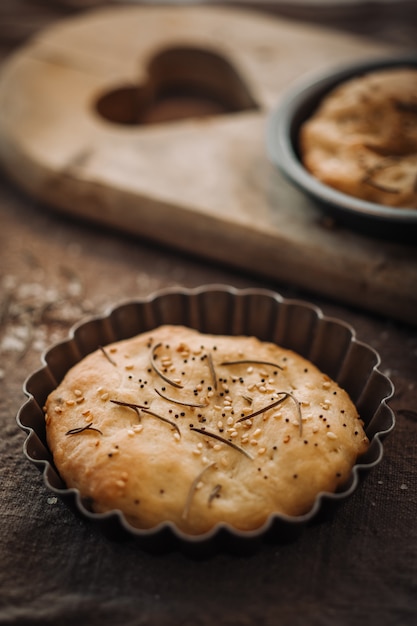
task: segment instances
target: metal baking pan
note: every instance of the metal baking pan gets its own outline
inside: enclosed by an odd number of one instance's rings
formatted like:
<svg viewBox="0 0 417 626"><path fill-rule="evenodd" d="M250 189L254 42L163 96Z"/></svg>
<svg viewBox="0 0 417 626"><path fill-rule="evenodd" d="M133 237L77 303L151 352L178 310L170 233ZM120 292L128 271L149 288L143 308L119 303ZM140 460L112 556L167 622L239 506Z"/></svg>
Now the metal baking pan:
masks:
<svg viewBox="0 0 417 626"><path fill-rule="evenodd" d="M42 367L27 378L23 389L28 398L17 414L17 423L27 434L23 454L42 471L46 486L82 517L95 523L112 539L131 538L147 551L156 552L178 549L192 556L212 555L219 550L240 553L251 552L264 541L282 542L293 539L308 525L333 511L340 501L352 496L362 479L363 474L378 464L383 456L383 438L394 428L395 417L387 402L393 394L393 384L378 368L380 359L375 349L356 340L353 328L341 320L325 317L319 308L306 302L286 299L276 292L259 289L237 290L230 286L214 285L191 289L167 289L146 297L127 301L116 306L102 316L86 319L74 326L66 340L51 347L42 356ZM319 493L310 512L297 518L273 513L264 525L255 531L239 531L223 523L202 536L188 536L168 522L147 531L131 527L119 510L97 515L76 489L67 489L56 469L46 441L43 405L48 395L59 383L70 368L100 345L127 338L163 324L184 324L210 334L234 334L256 335L260 340L272 341L297 352L310 360L347 390L361 415L370 444L368 451L356 463L346 484L338 493Z"/></svg>
<svg viewBox="0 0 417 626"><path fill-rule="evenodd" d="M417 209L395 208L362 200L339 191L321 182L306 170L301 161L298 144L299 128L313 114L323 97L342 83L353 78L373 71L397 67L408 67L417 68L417 55L384 58L369 59L337 67L322 74L305 77L290 88L269 116L267 127L267 149L270 160L283 174L292 183L311 198L321 208L327 213L351 226L371 233L414 242L417 231Z"/></svg>

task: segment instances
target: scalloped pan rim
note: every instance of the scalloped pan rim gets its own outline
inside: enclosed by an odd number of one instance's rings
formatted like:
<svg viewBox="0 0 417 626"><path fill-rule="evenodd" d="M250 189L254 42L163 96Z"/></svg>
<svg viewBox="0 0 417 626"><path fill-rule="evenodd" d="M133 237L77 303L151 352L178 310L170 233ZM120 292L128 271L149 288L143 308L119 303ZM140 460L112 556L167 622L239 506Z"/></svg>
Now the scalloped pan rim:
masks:
<svg viewBox="0 0 417 626"><path fill-rule="evenodd" d="M360 475L379 464L383 456L382 441L395 427L395 415L387 403L394 393L394 387L390 379L379 371L380 357L373 348L357 340L354 329L348 324L338 319L324 316L318 307L302 300L287 299L275 292L263 289L238 289L225 285L209 285L192 289L182 288L169 288L158 291L146 297L126 300L111 307L102 315L90 317L75 324L69 331L68 338L48 348L41 356L43 365L26 379L23 389L28 399L21 407L16 418L18 426L28 434L23 446L24 455L42 471L45 486L82 516L98 524L110 538L135 538L145 550L156 551L178 548L197 556L201 553L213 554L219 549L241 552L265 539L281 542L287 540L317 518L326 508L330 510L338 503L352 495L360 483ZM41 390L33 389L40 377L51 384L56 377L51 370L48 359L52 352L66 346L81 352L77 342L77 336L88 324L100 327L127 307L135 307L143 313L150 308L153 316L157 318L157 309L164 299L178 296L190 307L198 298L213 299L220 297L233 301L235 308L237 299L248 299L253 303L266 301L278 310L285 307L288 319L286 323L291 326L291 317L301 313L313 316L315 330L321 326L325 338L326 328L336 328L349 336L349 348L344 355L344 361L349 358L349 352L355 345L370 357L368 377L364 380L359 403L366 392L369 381L375 376L380 378L383 388L382 397L377 398L377 407L365 427L372 422L374 431L368 451L353 467L350 480L344 489L336 493L321 492L316 497L313 507L304 516L292 517L273 512L261 527L253 531L240 531L226 524L219 524L203 535L193 536L183 533L173 523L165 522L151 529L142 530L132 527L119 510L98 514L88 509L78 490L66 488L53 467L46 444L36 422L42 410ZM277 318L272 321L276 330ZM171 323L168 318L163 323Z"/></svg>

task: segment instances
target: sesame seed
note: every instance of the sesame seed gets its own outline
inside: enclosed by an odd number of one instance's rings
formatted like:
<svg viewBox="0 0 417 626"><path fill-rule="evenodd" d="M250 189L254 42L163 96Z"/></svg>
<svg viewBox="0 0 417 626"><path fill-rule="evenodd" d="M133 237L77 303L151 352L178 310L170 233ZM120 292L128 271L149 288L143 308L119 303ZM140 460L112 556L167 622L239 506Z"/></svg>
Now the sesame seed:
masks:
<svg viewBox="0 0 417 626"><path fill-rule="evenodd" d="M78 397L82 396L82 391L78 389L75 389L74 391L74 395L78 396Z"/></svg>
<svg viewBox="0 0 417 626"><path fill-rule="evenodd" d="M258 454L258 455L262 455L266 452L266 448L265 447L261 447L260 449L259 447Z"/></svg>
<svg viewBox="0 0 417 626"><path fill-rule="evenodd" d="M337 435L331 431L328 431L326 434L329 439L333 440L337 439Z"/></svg>
<svg viewBox="0 0 417 626"><path fill-rule="evenodd" d="M56 413L61 414L62 412L62 408L59 406L55 406L55 408L54 409Z"/></svg>

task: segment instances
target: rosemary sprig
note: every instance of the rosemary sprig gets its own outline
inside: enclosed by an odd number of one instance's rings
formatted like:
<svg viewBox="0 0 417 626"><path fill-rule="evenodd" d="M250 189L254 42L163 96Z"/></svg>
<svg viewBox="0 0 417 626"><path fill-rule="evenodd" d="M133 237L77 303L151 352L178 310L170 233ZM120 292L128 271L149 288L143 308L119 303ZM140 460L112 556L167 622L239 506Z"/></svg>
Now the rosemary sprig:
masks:
<svg viewBox="0 0 417 626"><path fill-rule="evenodd" d="M132 409L136 411L139 416L139 411L148 407L134 403L112 399L110 401L115 404L121 406L127 407Z"/></svg>
<svg viewBox="0 0 417 626"><path fill-rule="evenodd" d="M203 469L196 477L193 481L190 487L182 514L182 519L186 520L189 514L190 509L193 497L199 483L204 474L211 468L216 464L213 462L203 468Z"/></svg>
<svg viewBox="0 0 417 626"><path fill-rule="evenodd" d="M207 404L195 403L188 402L184 401L182 401L169 397L165 395L159 390L156 388L154 388L154 391L162 398L168 401L179 405L198 408L203 408L207 407Z"/></svg>
<svg viewBox="0 0 417 626"><path fill-rule="evenodd" d="M194 427L190 427L190 431L191 430L215 439L221 442L226 444L235 450L243 454L252 460L255 458L243 448L216 433L198 428Z"/></svg>
<svg viewBox="0 0 417 626"><path fill-rule="evenodd" d="M364 177L363 181L364 183L369 185L380 191L387 193L397 194L401 191L397 188L393 187L389 187L385 185L381 184L377 182L372 179L372 174L370 174Z"/></svg>
<svg viewBox="0 0 417 626"><path fill-rule="evenodd" d="M273 362L266 361L260 360L245 359L243 360L224 361L220 364L223 366L227 366L245 364L252 364L269 366L283 370L283 367Z"/></svg>
<svg viewBox="0 0 417 626"><path fill-rule="evenodd" d="M363 178L363 183L370 185L376 189L386 193L391 193L396 194L400 192L400 189L397 187L392 187L379 183L373 179L374 175L395 165L395 157L387 156L383 161L378 163L372 167L367 170Z"/></svg>
<svg viewBox="0 0 417 626"><path fill-rule="evenodd" d="M241 422L248 420L273 408L277 406L283 402L289 394L286 394L281 398L258 410L249 414L238 419L236 423ZM287 393L285 392L280 392L283 393Z"/></svg>
<svg viewBox="0 0 417 626"><path fill-rule="evenodd" d="M140 415L140 411L147 414L152 416L172 426L178 433L181 437L181 433L179 428L175 422L150 410L149 408L143 405L115 400L110 400L115 404L133 409Z"/></svg>
<svg viewBox="0 0 417 626"><path fill-rule="evenodd" d="M250 406L253 402L253 398L250 397L250 396L243 394L242 395L243 399L247 401Z"/></svg>
<svg viewBox="0 0 417 626"><path fill-rule="evenodd" d="M214 389L217 390L217 378L214 366L213 359L211 353L208 353L208 363L210 371L210 373L213 383Z"/></svg>
<svg viewBox="0 0 417 626"><path fill-rule="evenodd" d="M93 431L97 432L102 435L102 431L97 428L93 427L93 422L91 422L83 427L79 427L68 430L65 434L66 435L73 435L82 433L86 431Z"/></svg>
<svg viewBox="0 0 417 626"><path fill-rule="evenodd" d="M177 432L181 437L181 432L179 428L175 422L157 413L150 410L150 409L145 408L141 410L147 414L159 419L160 420L172 426Z"/></svg>
<svg viewBox="0 0 417 626"><path fill-rule="evenodd" d="M208 499L208 505L210 506L213 500L219 495L222 488L221 484L216 484L212 491L211 492Z"/></svg>
<svg viewBox="0 0 417 626"><path fill-rule="evenodd" d="M277 392L282 395L282 397L268 405L256 411L238 419L237 422L242 422L252 418L269 410L277 406L289 398L293 400L296 406L298 415L299 423L299 429L300 437L302 434L302 421L301 408L300 404L296 398L291 393L287 392Z"/></svg>
<svg viewBox="0 0 417 626"><path fill-rule="evenodd" d="M156 359L155 352L162 344L163 343L157 343L153 348L151 352L151 363L152 367L157 374L158 375L166 382L171 385L177 388L183 388L182 384L177 383L168 377L160 370L156 364L155 359Z"/></svg>
<svg viewBox="0 0 417 626"><path fill-rule="evenodd" d="M403 101L394 99L393 103L395 107L398 110L414 114L417 114L417 103L412 101Z"/></svg>
<svg viewBox="0 0 417 626"><path fill-rule="evenodd" d="M117 366L116 362L112 359L107 350L101 345L97 346L106 358L113 366Z"/></svg>

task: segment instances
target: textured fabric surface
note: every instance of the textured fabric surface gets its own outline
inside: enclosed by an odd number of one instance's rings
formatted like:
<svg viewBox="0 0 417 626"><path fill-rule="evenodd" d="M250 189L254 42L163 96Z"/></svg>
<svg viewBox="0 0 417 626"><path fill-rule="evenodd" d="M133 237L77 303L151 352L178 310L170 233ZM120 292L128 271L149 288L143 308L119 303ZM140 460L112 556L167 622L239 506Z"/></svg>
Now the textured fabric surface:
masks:
<svg viewBox="0 0 417 626"><path fill-rule="evenodd" d="M185 626L216 625L296 626L301 625L410 626L417 623L417 330L301 293L290 286L271 284L162 249L65 219L31 203L0 176L0 603L0 625L18 624L32 626L113 625L140 626L173 624ZM355 327L359 339L371 344L382 355L381 369L392 378L397 392L390 404L397 415L397 427L384 444L384 460L368 475L355 494L338 508L333 517L309 527L292 543L263 545L251 556L216 555L203 560L193 560L177 552L155 556L144 551L133 542L117 543L106 538L96 527L75 516L45 486L38 470L23 457L22 447L25 436L16 425L15 416L24 399L22 385L25 378L40 366L41 350L65 336L70 326L87 313L102 313L106 307L130 296L143 296L160 287L182 285L189 287L218 281L240 287L267 287L281 291L284 295L305 298L321 306L326 314L342 318ZM8 17L0 25L1 46L4 53L47 20L69 13L70 2L7 2L1 5Z"/></svg>

